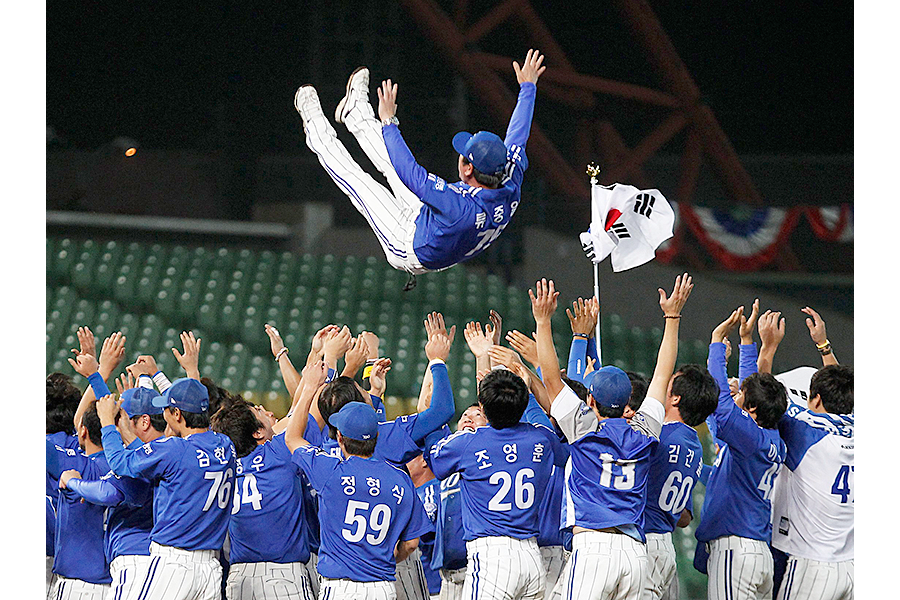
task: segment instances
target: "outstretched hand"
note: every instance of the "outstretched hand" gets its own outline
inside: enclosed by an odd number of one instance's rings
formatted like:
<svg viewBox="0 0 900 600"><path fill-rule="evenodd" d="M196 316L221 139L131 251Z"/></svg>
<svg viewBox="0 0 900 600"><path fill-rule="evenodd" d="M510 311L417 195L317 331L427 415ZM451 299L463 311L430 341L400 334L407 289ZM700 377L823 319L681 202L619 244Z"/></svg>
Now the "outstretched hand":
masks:
<svg viewBox="0 0 900 600"><path fill-rule="evenodd" d="M805 307L800 311L812 317L805 320L807 326L812 340L815 344L820 345L824 344L827 340L826 330L824 321L816 311L809 307Z"/></svg>
<svg viewBox="0 0 900 600"><path fill-rule="evenodd" d="M727 318L713 330L711 338L711 343L724 343L724 340L738 324L743 313L744 307L742 306L734 310L728 318Z"/></svg>
<svg viewBox="0 0 900 600"><path fill-rule="evenodd" d="M534 337L529 337L517 330L512 330L506 334L506 339L512 348L534 367L538 367L538 358L536 341Z"/></svg>
<svg viewBox="0 0 900 600"><path fill-rule="evenodd" d="M552 316L556 311L559 292L555 290L555 286L553 280L542 279L536 283L536 293L529 289L529 296L531 300L533 317L537 323L546 322L548 324Z"/></svg>
<svg viewBox="0 0 900 600"><path fill-rule="evenodd" d="M182 332L180 336L184 351L183 355L173 346L172 351L176 359L185 371L188 378L196 379L200 380L199 363L199 355L201 342L201 338L195 338L193 332Z"/></svg>
<svg viewBox="0 0 900 600"><path fill-rule="evenodd" d="M662 288L658 288L660 306L666 316L673 317L679 317L684 306L693 289L692 279L686 272L682 275L677 276L675 282L671 296L667 297L665 292Z"/></svg>
<svg viewBox="0 0 900 600"><path fill-rule="evenodd" d="M538 50L529 49L522 66L516 61L512 63L519 85L525 82L537 83L538 79L546 69L542 64L544 57Z"/></svg>
<svg viewBox="0 0 900 600"><path fill-rule="evenodd" d="M767 311L760 316L758 322L758 330L763 347L777 347L785 335L785 321L780 312Z"/></svg>
<svg viewBox="0 0 900 600"><path fill-rule="evenodd" d="M378 109L379 117L383 122L388 120L396 115L397 107L398 84L392 84L391 79L386 79L377 90L377 94L379 99L379 104Z"/></svg>
<svg viewBox="0 0 900 600"><path fill-rule="evenodd" d="M435 333L441 333L447 336L449 339L451 345L455 339L456 327L454 324L448 331L445 325L444 318L442 314L438 312L433 312L425 316L427 317L424 323L426 334L430 338Z"/></svg>
<svg viewBox="0 0 900 600"><path fill-rule="evenodd" d="M749 318L742 315L740 321L739 333L741 340L741 344L745 345L753 343L753 330L759 314L759 300L758 298L754 300Z"/></svg>
<svg viewBox="0 0 900 600"><path fill-rule="evenodd" d="M102 345L99 357L99 367L100 373L106 381L123 360L125 353L125 345L126 337L118 330L105 339Z"/></svg>
<svg viewBox="0 0 900 600"><path fill-rule="evenodd" d="M476 359L485 356L493 344L492 337L489 327L487 332L482 331L481 322L470 321L464 328L464 337L469 348Z"/></svg>

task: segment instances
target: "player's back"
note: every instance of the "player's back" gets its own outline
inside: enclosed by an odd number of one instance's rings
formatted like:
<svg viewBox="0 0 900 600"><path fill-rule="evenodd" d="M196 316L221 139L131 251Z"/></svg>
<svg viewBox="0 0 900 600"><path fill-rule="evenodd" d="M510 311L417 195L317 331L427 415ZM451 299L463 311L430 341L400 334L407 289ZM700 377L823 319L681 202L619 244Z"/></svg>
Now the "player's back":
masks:
<svg viewBox="0 0 900 600"><path fill-rule="evenodd" d="M275 436L271 441L256 447L250 454L237 459L234 497L228 531L231 545L230 563L270 562L279 563L306 562L309 558L304 506L299 467L291 459L291 453L285 443L283 433Z"/></svg>
<svg viewBox="0 0 900 600"><path fill-rule="evenodd" d="M758 427L748 414L735 406L731 418L742 421L743 434L726 445L721 446L710 474L701 515L701 522L696 531L697 539L704 542L731 535L768 542L771 538L771 499L774 481L784 460L785 448L777 430ZM730 438L720 423L719 434L723 440Z"/></svg>
<svg viewBox="0 0 900 600"><path fill-rule="evenodd" d="M431 528L411 481L406 473L382 460L352 456L342 461L314 447L306 446L295 451L294 460L302 465L319 494L320 544L317 570L322 577L334 579L346 578L358 582L393 581L396 568L394 553L398 540L414 539Z"/></svg>
<svg viewBox="0 0 900 600"><path fill-rule="evenodd" d="M415 424L418 415L402 415L393 420L378 422L378 435L373 458L383 460L396 465L404 465L416 456L421 453L421 449L411 437L412 428ZM341 451L337 441L326 434L323 437L322 450L336 457L341 457Z"/></svg>
<svg viewBox="0 0 900 600"><path fill-rule="evenodd" d="M638 528L643 539L643 515L650 464L650 457L659 440L630 424L623 418L608 418L599 422L595 431L590 432L569 444L571 461L567 467L564 503L566 507L566 527L578 526L588 529L600 529L633 525Z"/></svg>
<svg viewBox="0 0 900 600"><path fill-rule="evenodd" d="M46 515L46 556L54 556L55 540L56 515L58 506L59 492L58 481L48 473L46 477L46 497L45 501ZM57 432L52 434L46 434L46 440L51 444L64 449L67 448L79 451L77 436L63 432Z"/></svg>
<svg viewBox="0 0 900 600"><path fill-rule="evenodd" d="M702 468L702 447L696 432L692 427L680 422L669 422L663 424L658 445L651 457L646 508L644 515L646 533L667 533L673 531L684 509L693 510L691 501L693 488L699 479Z"/></svg>
<svg viewBox="0 0 900 600"><path fill-rule="evenodd" d="M170 437L157 439L134 452L159 455L150 474L151 481L159 481L154 501L154 524L150 541L167 546L172 546L186 550L219 550L223 545L232 504L235 466L235 456L233 444L227 436L210 431L188 435L184 438Z"/></svg>
<svg viewBox="0 0 900 600"><path fill-rule="evenodd" d="M110 563L120 555L149 555L150 535L153 523L153 488L147 480L125 477L120 477L110 471L101 478L109 481L123 494L124 499L120 504L109 509L106 527L106 554Z"/></svg>
<svg viewBox="0 0 900 600"><path fill-rule="evenodd" d="M65 577L77 579L93 583L107 583L111 581L104 548L104 534L106 507L85 502L80 496L69 490L62 490L60 494L56 524L55 552L53 572ZM67 461L66 468L78 469L84 481L98 480L110 470L102 450L86 457L82 452L66 449L67 455L71 460Z"/></svg>
<svg viewBox="0 0 900 600"><path fill-rule="evenodd" d="M772 540L773 546L793 556L826 562L837 562L854 559L854 416L816 413L793 403L779 422L779 430L788 450L784 464L790 471L790 477L781 482L790 486L780 496L786 504L776 512Z"/></svg>
<svg viewBox="0 0 900 600"><path fill-rule="evenodd" d="M433 471L445 476L454 471L460 472L464 537L468 541L481 537L502 536L524 539L538 536L538 510L543 496L547 489L555 458L553 448L560 446L555 434L545 427L520 423L507 428L498 429L488 426L478 428L474 431L459 432L438 443L432 452Z"/></svg>
<svg viewBox="0 0 900 600"><path fill-rule="evenodd" d="M460 474L456 472L451 474L440 482L440 499L438 515L435 530L435 546L432 563L435 569L441 568L451 570L465 568L467 559L462 520L462 503Z"/></svg>

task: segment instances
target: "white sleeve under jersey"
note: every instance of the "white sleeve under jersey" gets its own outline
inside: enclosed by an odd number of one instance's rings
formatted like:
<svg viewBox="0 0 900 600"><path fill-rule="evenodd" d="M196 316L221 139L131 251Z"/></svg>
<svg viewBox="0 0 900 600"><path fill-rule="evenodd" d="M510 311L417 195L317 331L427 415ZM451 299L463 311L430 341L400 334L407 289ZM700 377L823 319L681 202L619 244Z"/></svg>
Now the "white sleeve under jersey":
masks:
<svg viewBox="0 0 900 600"><path fill-rule="evenodd" d="M569 443L573 443L588 433L596 431L598 420L593 410L574 393L567 385L563 383L563 388L552 402L551 406L550 415L554 418L566 437Z"/></svg>
<svg viewBox="0 0 900 600"><path fill-rule="evenodd" d="M785 465L789 468L778 477L777 497L773 500L773 520L772 545L788 554L817 561L836 562L854 559L854 415L836 415L816 413L792 403L779 424L779 431L788 449Z"/></svg>

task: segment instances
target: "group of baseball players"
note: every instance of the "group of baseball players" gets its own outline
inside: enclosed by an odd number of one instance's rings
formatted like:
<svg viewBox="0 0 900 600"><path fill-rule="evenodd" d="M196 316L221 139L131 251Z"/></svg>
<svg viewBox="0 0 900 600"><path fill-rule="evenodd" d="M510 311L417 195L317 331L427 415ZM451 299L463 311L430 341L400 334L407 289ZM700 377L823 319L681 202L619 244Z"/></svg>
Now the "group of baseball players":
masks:
<svg viewBox="0 0 900 600"><path fill-rule="evenodd" d="M199 375L200 339L185 331L173 353L186 374L172 382L149 355L140 355L115 380L116 394L107 384L125 357L125 336L114 332L98 350L91 330L80 326L72 367L90 383L82 394L63 373L47 377L47 597L126 600L377 599L642 599L679 597L672 532L694 519L692 495L698 481L707 486L693 565L709 576L709 599L836 599L853 597L853 372L837 363L820 316L808 307L806 323L824 362L797 403L771 372L773 356L786 330L780 312L737 309L712 331L708 365L676 365L680 319L694 283L687 273L678 277L670 294L658 288L664 333L651 379L599 363L594 333L600 309L596 298L579 299L566 311L573 331L567 366L561 369L551 327L559 292L544 278L530 292L535 332L502 331L502 318L493 310L487 325L469 321L462 332L477 364L477 402L463 410L453 433L447 425L457 411L446 364L456 332L437 312L425 316L427 365L416 413L387 420L383 402L392 359L380 355L377 335L330 324L315 334L303 368L295 368L274 324L265 328L293 405L282 419ZM450 183L418 166L400 135L396 113L397 86L386 80L378 90L380 122L368 100L368 69L356 69L335 112L387 181L390 191L356 165L340 142L312 86L301 86L294 99L310 149L372 227L391 266L409 273L409 290L418 274L449 268L482 252L501 234L518 207L537 79L544 70L540 52L530 50L522 66L513 64L521 91L504 140L488 131L454 136L460 182ZM717 446L713 465L706 465L696 427L705 422ZM728 380L729 333L739 329L739 378Z"/></svg>

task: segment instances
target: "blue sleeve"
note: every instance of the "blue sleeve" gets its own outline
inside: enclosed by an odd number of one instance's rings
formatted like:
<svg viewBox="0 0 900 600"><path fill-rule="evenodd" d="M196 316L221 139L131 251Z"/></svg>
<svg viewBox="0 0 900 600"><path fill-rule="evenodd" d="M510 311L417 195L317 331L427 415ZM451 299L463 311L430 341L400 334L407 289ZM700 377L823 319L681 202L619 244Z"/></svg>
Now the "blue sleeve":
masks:
<svg viewBox="0 0 900 600"><path fill-rule="evenodd" d="M757 373L758 369L757 363L758 357L758 350L755 342L753 343L744 345L744 344L739 345L739 380L742 384L746 377L752 374Z"/></svg>
<svg viewBox="0 0 900 600"><path fill-rule="evenodd" d="M179 438L163 437L146 444L135 450L129 450L125 448L120 434L114 425L109 425L102 428L102 438L104 453L111 470L117 475L152 480L158 479L164 474L167 463L166 457L174 448L175 459L180 460L181 448L175 448L179 443Z"/></svg>
<svg viewBox="0 0 900 600"><path fill-rule="evenodd" d="M754 451L763 442L761 430L754 420L744 411L735 404L729 389L727 379L724 343L711 343L709 349L708 369L710 373L716 381L720 390L717 408L712 415L716 425L716 436L730 446L735 453L744 454Z"/></svg>
<svg viewBox="0 0 900 600"><path fill-rule="evenodd" d="M336 378L338 372L334 369L328 368L328 372L326 378L326 383L328 383L332 381Z"/></svg>
<svg viewBox="0 0 900 600"><path fill-rule="evenodd" d="M710 414L705 421L711 436L714 444L721 445L721 443L717 436L717 432L718 428L714 416Z"/></svg>
<svg viewBox="0 0 900 600"><path fill-rule="evenodd" d="M431 366L433 382L433 387L431 403L428 409L419 414L410 432L410 437L418 444L430 433L441 428L453 416L455 409L454 399L446 365L442 363L436 363Z"/></svg>
<svg viewBox="0 0 900 600"><path fill-rule="evenodd" d="M432 470L438 479L444 479L451 474L460 471L462 450L466 444L467 440L466 436L473 435L469 432L457 432L457 433L445 439L441 440L430 449Z"/></svg>
<svg viewBox="0 0 900 600"><path fill-rule="evenodd" d="M80 479L73 479L68 482L67 487L76 494L80 496L86 501L92 504L103 506L116 506L122 502L125 498L124 494L108 481L100 480L95 480L87 481Z"/></svg>
<svg viewBox="0 0 900 600"><path fill-rule="evenodd" d="M427 171L417 163L401 134L396 124L391 124L383 127L383 136L390 160L403 184L418 197L422 198L429 187Z"/></svg>
<svg viewBox="0 0 900 600"><path fill-rule="evenodd" d="M576 381L583 383L584 373L586 366L586 355L588 344L588 339L578 336L573 336L570 348L566 373L567 377Z"/></svg>
<svg viewBox="0 0 900 600"><path fill-rule="evenodd" d="M75 469L81 472L87 459L82 454L71 448L64 448L55 444L47 438L46 443L46 469L48 474L54 479L58 481L63 471L71 469Z"/></svg>
<svg viewBox="0 0 900 600"><path fill-rule="evenodd" d="M522 417L521 422L529 423L535 425L543 425L552 431L554 428L548 416L540 406L533 394L529 393L529 398L528 403Z"/></svg>
<svg viewBox="0 0 900 600"><path fill-rule="evenodd" d="M303 470L315 490L321 492L324 485L328 477L337 467L340 463L342 459L329 455L320 448L308 445L296 449L292 455L292 461Z"/></svg>
<svg viewBox="0 0 900 600"><path fill-rule="evenodd" d="M525 147L530 134L530 130L533 114L536 92L536 85L531 82L525 82L520 85L517 103L509 122L504 144L508 147L514 145Z"/></svg>
<svg viewBox="0 0 900 600"><path fill-rule="evenodd" d="M538 430L545 435L553 452L553 464L558 467L565 467L569 457L569 450L568 445L561 442L552 427L546 427L542 425L534 425Z"/></svg>
<svg viewBox="0 0 900 600"><path fill-rule="evenodd" d="M727 379L727 375L724 343L711 343L709 347L708 362L708 370L715 380L719 388L718 406L712 415L715 420L717 425L721 426L722 420L728 417L731 413L732 408L736 406L731 395Z"/></svg>
<svg viewBox="0 0 900 600"><path fill-rule="evenodd" d="M704 485L708 485L709 476L710 476L712 469L711 465L702 464L701 469L701 473L699 479Z"/></svg>
<svg viewBox="0 0 900 600"><path fill-rule="evenodd" d="M383 402L381 398L373 394L369 394L374 409L380 421L385 421L385 410Z"/></svg>
<svg viewBox="0 0 900 600"><path fill-rule="evenodd" d="M816 428L799 418L805 413L812 414L812 412L795 404L789 404L787 410L779 421L778 426L779 434L787 448L785 463L792 471L796 469L810 447L828 435L827 430Z"/></svg>
<svg viewBox="0 0 900 600"><path fill-rule="evenodd" d="M422 445L423 458L425 459L427 465L431 470L431 449L441 440L452 435L448 425L444 425L443 427L427 435Z"/></svg>
<svg viewBox="0 0 900 600"><path fill-rule="evenodd" d="M88 377L88 381L94 393L96 399L99 399L111 393L106 383L98 371Z"/></svg>
<svg viewBox="0 0 900 600"><path fill-rule="evenodd" d="M595 368L599 369L602 365L600 363L597 346L597 340L593 337L589 337L587 343L587 356L593 359L595 364Z"/></svg>

